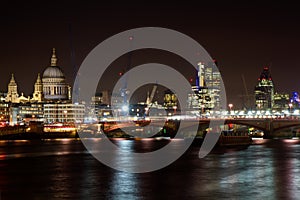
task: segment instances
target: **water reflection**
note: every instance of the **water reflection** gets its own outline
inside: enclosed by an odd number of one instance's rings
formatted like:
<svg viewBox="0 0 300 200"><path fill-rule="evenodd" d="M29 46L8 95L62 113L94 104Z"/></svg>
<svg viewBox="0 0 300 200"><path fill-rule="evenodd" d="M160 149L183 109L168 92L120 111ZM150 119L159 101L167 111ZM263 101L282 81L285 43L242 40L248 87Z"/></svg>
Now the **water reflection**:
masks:
<svg viewBox="0 0 300 200"><path fill-rule="evenodd" d="M115 171L114 175L113 173L112 181L110 185L111 190L109 191L111 195L112 199L118 200L121 199L128 199L132 200L139 199L143 195L139 193L139 188L140 184L138 179L137 178L137 174L129 173L125 172Z"/></svg>
<svg viewBox="0 0 300 200"><path fill-rule="evenodd" d="M169 166L155 172L140 174L133 174L114 170L103 165L86 151L80 141L65 140L51 141L29 143L24 141L22 145L11 143L1 143L0 155L23 155L9 159L5 158L0 161L0 189L3 199L60 199L65 198L76 199L199 199L297 199L300 195L300 146L299 141L281 140L266 140L242 150L226 149L218 149L202 159L198 158L199 147L191 147L186 154ZM140 141L118 140L114 142L122 149L131 152L142 152L157 148L167 142L159 144L154 140ZM124 163L129 166L135 166L128 153L124 156L121 151L116 159L116 163ZM176 151L184 141L178 140L172 147L172 151ZM94 140L90 142L97 144L102 140Z"/></svg>

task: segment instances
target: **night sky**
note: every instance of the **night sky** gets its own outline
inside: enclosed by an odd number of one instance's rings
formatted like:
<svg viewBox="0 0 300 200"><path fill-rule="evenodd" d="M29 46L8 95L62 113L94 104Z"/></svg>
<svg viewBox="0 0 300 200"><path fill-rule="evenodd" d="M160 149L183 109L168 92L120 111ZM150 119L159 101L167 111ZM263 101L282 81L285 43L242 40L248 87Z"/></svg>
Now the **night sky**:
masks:
<svg viewBox="0 0 300 200"><path fill-rule="evenodd" d="M254 2L244 3L229 1L222 3L216 1L176 4L174 2L164 3L152 1L147 2L141 1L136 2L130 1L103 3L99 1L81 1L84 3L51 1L35 3L24 1L20 3L2 3L0 15L1 28L0 37L0 65L1 69L0 78L0 91L7 91L7 85L13 72L19 87L19 91L29 95L33 92L33 85L37 77L37 73L41 73L50 64L51 48L56 47L59 64L62 68L69 84L73 84L74 72L71 60L71 45L75 53L75 63L78 68L89 52L102 41L115 34L129 29L147 26L165 27L179 31L193 38L201 44L218 63L225 85L229 102L239 105L241 100L240 95L246 94L241 77L243 73L247 83L248 92L252 94L258 78L264 66L269 64L274 82L276 91L289 93L293 91L300 91L300 65L298 61L300 41L300 14L296 5L290 4L283 4L267 2L263 3ZM158 60L161 54L149 52L143 56L140 51L132 56L132 65ZM128 59L120 58L108 73L113 81L118 78L118 72L124 70ZM193 76L193 71L182 72L189 78ZM108 83L104 83L101 87L105 89L110 87ZM187 69L182 66L174 66L180 70ZM175 63L185 65L184 61ZM167 64L173 64L165 58Z"/></svg>

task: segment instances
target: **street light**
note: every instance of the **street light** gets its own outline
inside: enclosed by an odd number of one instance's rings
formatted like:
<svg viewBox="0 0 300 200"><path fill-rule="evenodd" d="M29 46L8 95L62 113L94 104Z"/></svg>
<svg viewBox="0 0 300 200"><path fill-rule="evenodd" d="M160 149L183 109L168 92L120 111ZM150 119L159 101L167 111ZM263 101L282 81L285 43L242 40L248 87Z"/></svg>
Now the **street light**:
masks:
<svg viewBox="0 0 300 200"><path fill-rule="evenodd" d="M201 113L204 114L204 107L205 107L203 103L201 106Z"/></svg>
<svg viewBox="0 0 300 200"><path fill-rule="evenodd" d="M177 106L173 106L174 112L173 116L174 115L176 114Z"/></svg>
<svg viewBox="0 0 300 200"><path fill-rule="evenodd" d="M259 110L260 110L261 106L261 104L259 102L257 105Z"/></svg>
<svg viewBox="0 0 300 200"><path fill-rule="evenodd" d="M290 113L291 113L293 105L294 104L290 103L288 104Z"/></svg>
<svg viewBox="0 0 300 200"><path fill-rule="evenodd" d="M233 105L234 104L229 104L228 106L229 108L230 113L231 112Z"/></svg>

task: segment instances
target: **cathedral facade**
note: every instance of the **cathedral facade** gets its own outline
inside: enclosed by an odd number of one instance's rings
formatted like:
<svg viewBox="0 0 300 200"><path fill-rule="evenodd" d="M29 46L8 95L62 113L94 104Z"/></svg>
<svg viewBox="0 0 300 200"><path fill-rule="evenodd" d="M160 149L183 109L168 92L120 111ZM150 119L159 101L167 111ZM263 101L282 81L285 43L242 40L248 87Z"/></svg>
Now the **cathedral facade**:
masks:
<svg viewBox="0 0 300 200"><path fill-rule="evenodd" d="M8 89L4 101L1 105L5 105L5 112L1 112L4 118L9 119L9 124L13 125L26 122L35 121L43 122L47 124L58 123L83 123L85 112L85 105L77 103L73 104L71 101L71 87L66 84L65 77L63 71L57 64L56 50L53 47L50 64L44 71L42 75L38 74L34 87L34 91L31 96L25 97L22 92L19 96L17 83L13 74L12 73L11 79L8 85Z"/></svg>
<svg viewBox="0 0 300 200"><path fill-rule="evenodd" d="M70 100L71 98L71 87L66 84L65 77L61 68L57 64L56 50L53 47L51 60L49 66L44 70L42 79L38 73L37 79L34 86L34 91L31 97L24 97L24 95L19 96L18 92L18 88L13 73L9 83L8 88L7 95L5 99L6 102L16 103L37 102L54 102Z"/></svg>

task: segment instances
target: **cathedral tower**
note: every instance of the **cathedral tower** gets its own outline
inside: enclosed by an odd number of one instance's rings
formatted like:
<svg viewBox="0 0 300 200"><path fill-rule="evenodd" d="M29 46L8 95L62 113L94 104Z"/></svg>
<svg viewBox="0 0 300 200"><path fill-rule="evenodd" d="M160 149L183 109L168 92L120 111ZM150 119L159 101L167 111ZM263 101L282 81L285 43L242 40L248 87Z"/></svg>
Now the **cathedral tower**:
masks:
<svg viewBox="0 0 300 200"><path fill-rule="evenodd" d="M40 77L40 75L39 73L36 81L36 82L34 86L34 90L33 97L31 100L33 101L42 102L43 100L43 86L42 81Z"/></svg>
<svg viewBox="0 0 300 200"><path fill-rule="evenodd" d="M6 102L19 103L19 98L17 97L19 97L17 89L17 85L14 78L14 77L13 73L9 84L8 85L8 90L7 95L5 100Z"/></svg>

